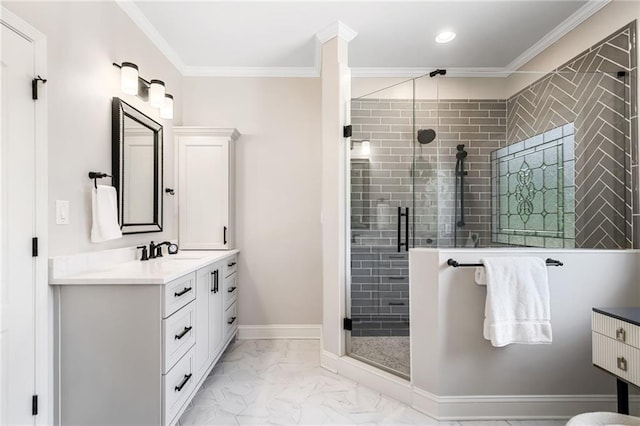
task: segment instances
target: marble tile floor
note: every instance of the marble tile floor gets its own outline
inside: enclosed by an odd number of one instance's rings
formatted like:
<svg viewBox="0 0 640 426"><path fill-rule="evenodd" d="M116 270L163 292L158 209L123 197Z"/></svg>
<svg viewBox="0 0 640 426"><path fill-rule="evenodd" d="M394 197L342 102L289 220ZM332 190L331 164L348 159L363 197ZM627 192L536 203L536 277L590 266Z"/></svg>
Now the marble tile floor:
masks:
<svg viewBox="0 0 640 426"><path fill-rule="evenodd" d="M193 399L179 421L179 426L198 425L238 425L261 424L294 425L440 425L463 426L563 426L565 421L489 421L439 422L401 403L343 377L325 370L319 366L320 349L318 340L237 340L231 344Z"/></svg>

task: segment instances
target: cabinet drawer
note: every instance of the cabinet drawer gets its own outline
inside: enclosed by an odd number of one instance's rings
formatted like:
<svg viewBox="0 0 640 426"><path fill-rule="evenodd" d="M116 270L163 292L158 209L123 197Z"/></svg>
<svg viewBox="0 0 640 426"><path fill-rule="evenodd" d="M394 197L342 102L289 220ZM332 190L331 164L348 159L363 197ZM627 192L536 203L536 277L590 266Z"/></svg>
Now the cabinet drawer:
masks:
<svg viewBox="0 0 640 426"><path fill-rule="evenodd" d="M195 386L196 380L194 373L194 351L192 347L177 363L167 374L163 376L164 424L170 424L180 409L188 399L193 391Z"/></svg>
<svg viewBox="0 0 640 426"><path fill-rule="evenodd" d="M593 311L592 316L592 330L600 334L627 344L636 348L640 348L640 327L630 323L605 315Z"/></svg>
<svg viewBox="0 0 640 426"><path fill-rule="evenodd" d="M195 299L196 288L195 287L195 273L191 273L173 281L165 285L163 304L163 318L166 318L188 303Z"/></svg>
<svg viewBox="0 0 640 426"><path fill-rule="evenodd" d="M236 254L224 260L224 277L227 277L233 273L235 273L237 269L237 262L238 258Z"/></svg>
<svg viewBox="0 0 640 426"><path fill-rule="evenodd" d="M640 350L616 340L592 331L592 348L593 364L598 366L631 383L636 385L640 385Z"/></svg>
<svg viewBox="0 0 640 426"><path fill-rule="evenodd" d="M230 307L226 309L224 316L224 342L237 330L237 304L233 303Z"/></svg>
<svg viewBox="0 0 640 426"><path fill-rule="evenodd" d="M237 297L238 290L237 285L237 274L234 273L224 279L224 288L223 292L224 302L224 309L228 308L230 305L236 301Z"/></svg>
<svg viewBox="0 0 640 426"><path fill-rule="evenodd" d="M191 302L176 312L168 318L163 320L164 352L164 366L163 373L169 371L178 360L192 347L195 342L195 302Z"/></svg>

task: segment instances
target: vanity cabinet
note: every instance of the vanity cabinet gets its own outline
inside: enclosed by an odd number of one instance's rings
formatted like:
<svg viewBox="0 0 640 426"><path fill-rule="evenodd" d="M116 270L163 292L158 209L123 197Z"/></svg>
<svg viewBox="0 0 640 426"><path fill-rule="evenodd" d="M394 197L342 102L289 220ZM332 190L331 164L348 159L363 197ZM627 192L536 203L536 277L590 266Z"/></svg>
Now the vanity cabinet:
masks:
<svg viewBox="0 0 640 426"><path fill-rule="evenodd" d="M181 259L169 256L144 262L131 262L104 272L54 280L57 316L56 337L58 348L59 423L66 425L172 425L176 423L199 388L237 332L236 294L238 284L234 267L237 262L237 249L229 252L190 252ZM189 260L198 256L205 260Z"/></svg>
<svg viewBox="0 0 640 426"><path fill-rule="evenodd" d="M196 325L196 381L207 375L208 369L215 360L216 355L220 352L220 347L223 343L223 294L221 286L222 263L217 263L197 271L197 286L196 309L197 316Z"/></svg>
<svg viewBox="0 0 640 426"><path fill-rule="evenodd" d="M199 127L175 127L174 131L178 153L177 159L179 210L179 246L184 249L231 249L235 247L235 202L234 198L235 186L235 142L240 135L236 129L226 129Z"/></svg>

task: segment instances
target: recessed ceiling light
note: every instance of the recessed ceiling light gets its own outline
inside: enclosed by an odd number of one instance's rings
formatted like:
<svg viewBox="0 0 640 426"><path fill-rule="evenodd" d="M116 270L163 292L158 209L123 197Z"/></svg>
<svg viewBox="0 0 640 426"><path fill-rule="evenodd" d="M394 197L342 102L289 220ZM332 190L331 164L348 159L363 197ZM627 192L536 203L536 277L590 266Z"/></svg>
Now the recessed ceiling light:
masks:
<svg viewBox="0 0 640 426"><path fill-rule="evenodd" d="M436 36L435 41L438 43L447 43L451 41L456 38L456 33L452 31L443 31Z"/></svg>

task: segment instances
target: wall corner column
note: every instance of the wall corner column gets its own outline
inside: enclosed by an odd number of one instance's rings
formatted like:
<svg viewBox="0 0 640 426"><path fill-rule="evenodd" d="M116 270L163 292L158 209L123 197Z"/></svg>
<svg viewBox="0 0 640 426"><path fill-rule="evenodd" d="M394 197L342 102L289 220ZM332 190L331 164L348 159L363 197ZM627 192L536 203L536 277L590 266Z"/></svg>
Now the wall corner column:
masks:
<svg viewBox="0 0 640 426"><path fill-rule="evenodd" d="M346 307L346 284L348 212L346 188L347 176L347 139L343 137L343 128L350 118L349 103L351 96L351 77L348 65L348 43L356 36L355 32L340 22L336 22L316 35L321 47L322 115L322 190L321 205L323 272L322 350L332 357L341 356L345 353L344 334L342 323Z"/></svg>

